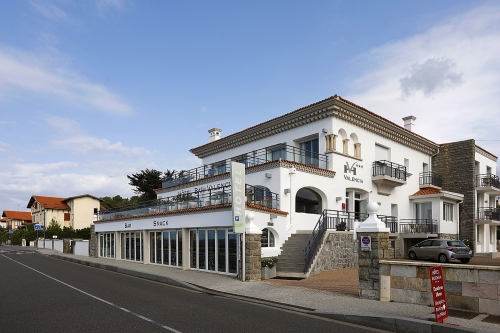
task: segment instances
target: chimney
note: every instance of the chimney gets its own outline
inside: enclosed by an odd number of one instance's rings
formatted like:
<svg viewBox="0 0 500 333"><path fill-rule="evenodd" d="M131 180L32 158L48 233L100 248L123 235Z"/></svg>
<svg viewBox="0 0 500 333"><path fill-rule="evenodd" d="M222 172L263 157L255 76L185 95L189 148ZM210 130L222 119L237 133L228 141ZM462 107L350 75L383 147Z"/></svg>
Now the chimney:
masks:
<svg viewBox="0 0 500 333"><path fill-rule="evenodd" d="M401 119L405 120L404 121L404 128L412 132L414 132L415 125L414 123L416 119L416 117L412 116L408 116Z"/></svg>
<svg viewBox="0 0 500 333"><path fill-rule="evenodd" d="M217 140L220 139L220 134L222 130L218 128L213 128L209 130L208 131L210 135L210 141L208 142L212 142Z"/></svg>

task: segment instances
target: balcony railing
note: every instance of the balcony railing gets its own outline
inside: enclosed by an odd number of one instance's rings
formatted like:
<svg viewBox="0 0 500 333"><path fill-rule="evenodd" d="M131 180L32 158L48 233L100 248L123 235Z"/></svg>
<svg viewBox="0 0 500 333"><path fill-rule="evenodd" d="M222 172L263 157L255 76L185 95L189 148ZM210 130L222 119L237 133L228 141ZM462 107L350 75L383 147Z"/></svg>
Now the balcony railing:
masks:
<svg viewBox="0 0 500 333"><path fill-rule="evenodd" d="M500 221L500 209L493 207L481 207L477 209L477 219L479 220L483 220Z"/></svg>
<svg viewBox="0 0 500 333"><path fill-rule="evenodd" d="M397 233L398 231L398 221L397 217L393 216L377 215L378 218L383 222L384 222L385 226L390 229L390 233Z"/></svg>
<svg viewBox="0 0 500 333"><path fill-rule="evenodd" d="M280 158L284 160L293 161L325 169L328 169L328 156L310 151L291 146L280 144L253 151L221 161L205 165L186 171L182 171L175 175L173 179L168 180L162 183L162 188L165 188L195 180L206 178L230 172L230 161L236 161L245 164L245 167L253 166L276 160Z"/></svg>
<svg viewBox="0 0 500 333"><path fill-rule="evenodd" d="M103 220L126 217L149 214L173 211L185 209L214 206L228 204L232 203L231 184L218 188L202 190L195 193L188 192L169 197L142 202L130 205L102 210L98 212L98 220ZM245 192L247 198L247 202L260 206L275 209L279 209L279 194L274 193L264 188L256 187L247 184Z"/></svg>
<svg viewBox="0 0 500 333"><path fill-rule="evenodd" d="M406 167L389 161L383 160L373 162L372 167L372 177L381 176L387 176L401 180L406 181Z"/></svg>
<svg viewBox="0 0 500 333"><path fill-rule="evenodd" d="M442 181L441 176L435 173L431 172L423 172L419 174L419 185L433 185L438 187L442 187Z"/></svg>
<svg viewBox="0 0 500 333"><path fill-rule="evenodd" d="M487 187L491 186L500 189L500 179L498 176L491 174L479 174L481 175L476 175L475 180L476 184L474 185L477 187Z"/></svg>
<svg viewBox="0 0 500 333"><path fill-rule="evenodd" d="M436 220L430 219L401 219L399 222L399 228L400 226L399 232L402 233L438 233L438 224Z"/></svg>

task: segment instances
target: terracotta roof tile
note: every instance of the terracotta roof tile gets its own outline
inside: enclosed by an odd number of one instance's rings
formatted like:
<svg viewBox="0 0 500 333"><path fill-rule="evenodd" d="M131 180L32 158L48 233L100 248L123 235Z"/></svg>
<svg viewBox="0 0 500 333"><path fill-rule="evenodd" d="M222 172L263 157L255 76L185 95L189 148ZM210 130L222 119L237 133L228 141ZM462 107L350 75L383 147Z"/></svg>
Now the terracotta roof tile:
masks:
<svg viewBox="0 0 500 333"><path fill-rule="evenodd" d="M27 221L32 221L32 217L31 212L10 211L8 211L4 210L2 216L3 217L10 219L13 219Z"/></svg>
<svg viewBox="0 0 500 333"><path fill-rule="evenodd" d="M426 187L428 188L423 188L418 191L417 192L412 195L414 196L421 195L438 194L443 192L439 189L434 188L430 187Z"/></svg>
<svg viewBox="0 0 500 333"><path fill-rule="evenodd" d="M30 207L34 204L35 200L41 205L47 207L45 208L58 209L69 209L69 206L63 202L65 198L50 197L44 196L32 196L28 204L27 208L32 208Z"/></svg>

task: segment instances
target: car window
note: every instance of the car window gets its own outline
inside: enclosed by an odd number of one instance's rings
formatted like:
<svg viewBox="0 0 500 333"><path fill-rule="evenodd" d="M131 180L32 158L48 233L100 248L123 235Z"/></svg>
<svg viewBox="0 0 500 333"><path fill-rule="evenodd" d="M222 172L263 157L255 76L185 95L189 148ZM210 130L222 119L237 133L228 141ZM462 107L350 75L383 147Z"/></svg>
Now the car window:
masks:
<svg viewBox="0 0 500 333"><path fill-rule="evenodd" d="M431 246L440 246L442 244L442 240L433 240Z"/></svg>
<svg viewBox="0 0 500 333"><path fill-rule="evenodd" d="M422 242L418 245L421 247L431 246L432 240L427 240Z"/></svg>
<svg viewBox="0 0 500 333"><path fill-rule="evenodd" d="M447 245L449 246L458 247L466 247L466 246L462 241L458 240L453 240L451 241L447 241Z"/></svg>

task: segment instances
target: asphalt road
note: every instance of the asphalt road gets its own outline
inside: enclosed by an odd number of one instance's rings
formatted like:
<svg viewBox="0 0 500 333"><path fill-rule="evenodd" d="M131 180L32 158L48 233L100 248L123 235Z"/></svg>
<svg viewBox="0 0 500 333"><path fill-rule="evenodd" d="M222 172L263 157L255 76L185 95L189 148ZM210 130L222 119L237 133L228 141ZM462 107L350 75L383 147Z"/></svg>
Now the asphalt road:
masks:
<svg viewBox="0 0 500 333"><path fill-rule="evenodd" d="M382 332L378 330L323 318L296 311L282 309L189 290L94 268L70 263L47 257L31 251L6 251L5 247L0 247L0 332L183 332L329 332Z"/></svg>

